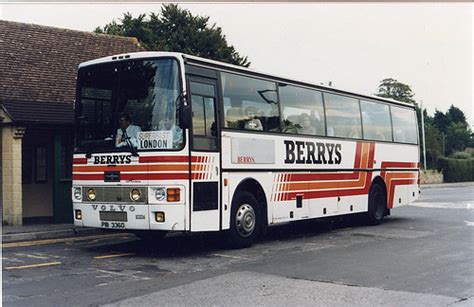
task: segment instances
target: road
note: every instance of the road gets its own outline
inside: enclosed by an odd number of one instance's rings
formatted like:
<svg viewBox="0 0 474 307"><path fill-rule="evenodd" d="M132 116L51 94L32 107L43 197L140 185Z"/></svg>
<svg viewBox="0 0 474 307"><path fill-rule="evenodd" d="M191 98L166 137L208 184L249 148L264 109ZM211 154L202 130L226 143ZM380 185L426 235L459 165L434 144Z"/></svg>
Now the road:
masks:
<svg viewBox="0 0 474 307"><path fill-rule="evenodd" d="M7 244L3 244L3 302L5 306L100 305L109 304L125 306L160 305L320 305L354 305L369 306L378 305L401 306L438 305L474 306L474 185L423 189L421 197L415 204L394 210L382 225L374 227L364 226L356 217L339 221L312 221L272 228L266 239L250 248L239 250L225 249L216 235L196 236L173 236L156 245L149 245L130 234L116 233L100 236Z"/></svg>

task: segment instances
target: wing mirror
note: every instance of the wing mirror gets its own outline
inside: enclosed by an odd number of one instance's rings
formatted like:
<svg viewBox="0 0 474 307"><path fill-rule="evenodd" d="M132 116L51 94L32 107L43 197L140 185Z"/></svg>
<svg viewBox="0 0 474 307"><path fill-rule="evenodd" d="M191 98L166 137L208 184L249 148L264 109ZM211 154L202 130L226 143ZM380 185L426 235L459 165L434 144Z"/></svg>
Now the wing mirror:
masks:
<svg viewBox="0 0 474 307"><path fill-rule="evenodd" d="M186 100L187 95L183 92L180 96L179 107L178 105L179 111L179 122L182 129L189 129L191 126L192 119L192 115L191 106L188 104L186 104L187 98Z"/></svg>

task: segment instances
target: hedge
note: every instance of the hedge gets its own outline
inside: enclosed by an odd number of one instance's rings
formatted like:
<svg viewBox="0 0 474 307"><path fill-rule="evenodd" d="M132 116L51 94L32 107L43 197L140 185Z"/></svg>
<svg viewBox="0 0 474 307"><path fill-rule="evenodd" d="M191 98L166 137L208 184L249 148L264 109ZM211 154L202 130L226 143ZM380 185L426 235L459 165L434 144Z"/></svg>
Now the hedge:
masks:
<svg viewBox="0 0 474 307"><path fill-rule="evenodd" d="M455 182L474 181L474 158L464 159L458 159L452 158L442 157L438 159L438 170L443 172L444 182Z"/></svg>

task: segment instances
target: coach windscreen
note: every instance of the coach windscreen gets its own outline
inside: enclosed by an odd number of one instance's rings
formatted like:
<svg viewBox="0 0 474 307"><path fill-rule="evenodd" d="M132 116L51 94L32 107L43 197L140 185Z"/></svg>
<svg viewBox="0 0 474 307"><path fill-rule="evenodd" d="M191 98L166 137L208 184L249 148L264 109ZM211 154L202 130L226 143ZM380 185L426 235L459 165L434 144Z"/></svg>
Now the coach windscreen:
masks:
<svg viewBox="0 0 474 307"><path fill-rule="evenodd" d="M179 124L177 108L181 91L180 87L178 61L168 58L159 59L133 60L100 64L83 67L79 70L77 90L77 101L75 109L76 121L76 152L102 152L130 150L134 151L153 150L177 150L183 148L183 131Z"/></svg>

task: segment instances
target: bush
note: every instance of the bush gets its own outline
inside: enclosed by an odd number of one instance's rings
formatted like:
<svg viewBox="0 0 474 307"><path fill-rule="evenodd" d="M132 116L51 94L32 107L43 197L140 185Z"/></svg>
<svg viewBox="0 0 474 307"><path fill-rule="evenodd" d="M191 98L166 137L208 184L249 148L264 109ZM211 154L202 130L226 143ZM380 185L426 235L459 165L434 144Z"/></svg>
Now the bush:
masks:
<svg viewBox="0 0 474 307"><path fill-rule="evenodd" d="M438 161L438 170L443 172L444 180L446 182L453 182L474 181L474 159L472 158L465 159L441 157Z"/></svg>
<svg viewBox="0 0 474 307"><path fill-rule="evenodd" d="M473 155L470 153L461 151L457 151L459 152L456 152L451 155L450 154L450 158L457 159L468 159L473 158Z"/></svg>

